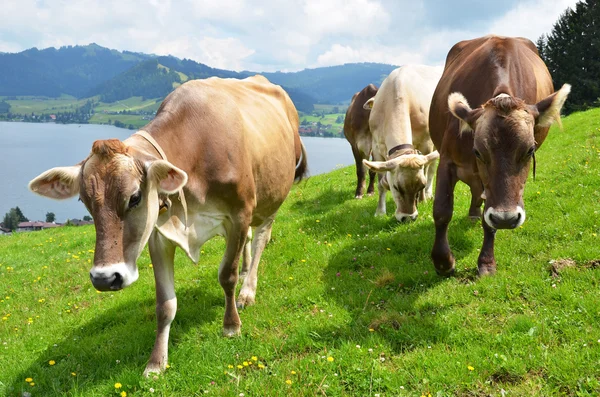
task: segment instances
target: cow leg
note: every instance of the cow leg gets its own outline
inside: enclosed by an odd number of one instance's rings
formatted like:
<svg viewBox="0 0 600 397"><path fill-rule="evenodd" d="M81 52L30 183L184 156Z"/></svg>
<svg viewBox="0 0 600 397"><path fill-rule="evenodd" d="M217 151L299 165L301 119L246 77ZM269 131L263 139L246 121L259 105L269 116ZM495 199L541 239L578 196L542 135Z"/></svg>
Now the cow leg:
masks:
<svg viewBox="0 0 600 397"><path fill-rule="evenodd" d="M434 244L432 249L431 256L437 273L441 275L448 276L453 274L455 269L455 259L449 247L447 231L453 214L454 194L454 189L458 180L454 164L447 162L440 162L437 172L436 187L433 209L433 214L436 231Z"/></svg>
<svg viewBox="0 0 600 397"><path fill-rule="evenodd" d="M369 169L368 171L369 177L369 182L367 190L367 195L372 196L374 193L374 186L376 179L376 172Z"/></svg>
<svg viewBox="0 0 600 397"><path fill-rule="evenodd" d="M496 265L494 253L494 245L496 230L492 228L483 220L482 223L484 231L484 236L482 248L480 254L478 258L478 272L480 276L492 275L496 273Z"/></svg>
<svg viewBox="0 0 600 397"><path fill-rule="evenodd" d="M261 225L256 230L254 239L252 242L252 260L249 272L243 283L237 302L237 308L243 308L249 306L255 303L255 297L257 285L257 275L259 262L263 251L270 238L274 218L274 217L269 218Z"/></svg>
<svg viewBox="0 0 600 397"><path fill-rule="evenodd" d="M156 294L156 305L157 331L155 343L148 363L144 372L144 376L148 377L150 373L159 373L164 370L167 364L168 356L168 343L171 324L175 316L177 309L177 301L174 286L174 260L175 246L157 232L153 232L149 241L149 249L152 262L155 280Z"/></svg>
<svg viewBox="0 0 600 397"><path fill-rule="evenodd" d="M355 160L356 168L357 181L357 185L355 193L355 198L359 199L363 197L363 192L365 185L365 167L363 163L362 164L363 157L360 152L358 148L354 145L352 145L352 152Z"/></svg>
<svg viewBox="0 0 600 397"><path fill-rule="evenodd" d="M389 189L389 185L387 185L387 179L385 174L378 174L379 181L378 188L379 196L378 205L374 216L382 216L386 215L386 194Z"/></svg>
<svg viewBox="0 0 600 397"><path fill-rule="evenodd" d="M230 223L226 221L226 246L225 253L219 268L219 281L224 291L225 297L225 311L223 325L223 335L229 337L236 336L240 334L241 321L236 307L235 296L235 290L238 279L238 267L241 255L244 249L248 233L249 223L241 224L233 221Z"/></svg>
<svg viewBox="0 0 600 397"><path fill-rule="evenodd" d="M469 210L469 218L474 222L480 219L482 214L481 209L483 202L482 193L483 195L483 186L481 181L478 177L474 177L469 181L469 185L471 193L471 202Z"/></svg>
<svg viewBox="0 0 600 397"><path fill-rule="evenodd" d="M252 258L251 254L252 234L252 228L249 226L246 242L244 246L244 249L242 261L242 267L240 275L240 279L243 280L247 275L250 268L251 258Z"/></svg>

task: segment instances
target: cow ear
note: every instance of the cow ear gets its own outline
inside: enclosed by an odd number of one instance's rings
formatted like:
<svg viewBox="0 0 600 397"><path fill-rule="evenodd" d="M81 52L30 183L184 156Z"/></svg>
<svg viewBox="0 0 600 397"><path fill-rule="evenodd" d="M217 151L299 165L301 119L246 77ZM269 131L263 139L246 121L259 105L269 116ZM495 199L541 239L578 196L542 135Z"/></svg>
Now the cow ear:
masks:
<svg viewBox="0 0 600 397"><path fill-rule="evenodd" d="M456 92L449 95L448 100L448 106L450 111L460 122L460 127L459 132L461 133L465 131L474 131L477 120L481 114L481 109L472 110L469 105L467 99L460 93Z"/></svg>
<svg viewBox="0 0 600 397"><path fill-rule="evenodd" d="M80 179L80 173L81 165L75 165L77 166L63 167L57 167L46 171L35 178L29 183L29 189L33 192L43 196L55 199L67 199L75 196L79 194L80 187L79 183Z"/></svg>
<svg viewBox="0 0 600 397"><path fill-rule="evenodd" d="M387 161L369 161L363 158L363 164L373 171L380 173L384 173L393 170L398 167L399 163L399 158L395 158Z"/></svg>
<svg viewBox="0 0 600 397"><path fill-rule="evenodd" d="M533 106L533 113L535 116L537 111L536 126L543 127L548 127L552 125L555 120L560 126L560 111L567 97L571 90L571 86L568 84L564 84L561 89L542 100Z"/></svg>
<svg viewBox="0 0 600 397"><path fill-rule="evenodd" d="M439 152L436 150L426 155L426 164L428 165L432 163L440 157Z"/></svg>
<svg viewBox="0 0 600 397"><path fill-rule="evenodd" d="M373 107L374 101L374 97L366 101L363 106L363 109L367 110L371 110Z"/></svg>
<svg viewBox="0 0 600 397"><path fill-rule="evenodd" d="M173 194L180 190L187 182L188 178L187 173L168 162L163 160L155 160L148 167L148 179L154 182L158 187L159 193Z"/></svg>

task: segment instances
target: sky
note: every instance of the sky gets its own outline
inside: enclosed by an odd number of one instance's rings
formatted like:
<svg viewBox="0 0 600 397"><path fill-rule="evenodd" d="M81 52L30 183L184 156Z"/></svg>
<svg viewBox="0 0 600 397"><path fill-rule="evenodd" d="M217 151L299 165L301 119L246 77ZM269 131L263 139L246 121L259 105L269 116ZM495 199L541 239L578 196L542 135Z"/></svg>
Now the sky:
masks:
<svg viewBox="0 0 600 397"><path fill-rule="evenodd" d="M541 34L550 32L553 25L567 7L574 7L578 0L507 0L499 1L473 0L211 0L3 0L0 16L0 52L18 52L33 47L42 48L95 43L108 48L187 58L218 68L240 71L247 70L259 72L290 71L355 62L377 62L399 65L410 63L442 65L448 51L456 42L489 34L526 37L535 42Z"/></svg>

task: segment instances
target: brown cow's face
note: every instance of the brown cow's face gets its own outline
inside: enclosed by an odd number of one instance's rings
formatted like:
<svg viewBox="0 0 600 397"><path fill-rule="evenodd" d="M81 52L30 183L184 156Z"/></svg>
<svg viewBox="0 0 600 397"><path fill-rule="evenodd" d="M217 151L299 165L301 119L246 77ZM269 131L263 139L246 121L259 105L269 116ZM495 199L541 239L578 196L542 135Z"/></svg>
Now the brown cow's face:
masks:
<svg viewBox="0 0 600 397"><path fill-rule="evenodd" d="M396 206L395 216L398 221L402 222L416 219L418 215L417 204L419 195L425 187L427 183L427 178L425 174L425 168L439 158L439 152L435 151L427 155L415 154L405 154L389 160L380 162L363 160L363 163L373 171L386 174L386 179L395 202Z"/></svg>
<svg viewBox="0 0 600 397"><path fill-rule="evenodd" d="M535 105L527 105L522 100L505 94L501 94L490 100L480 108L472 110L463 96L457 93L451 94L448 100L449 108L453 115L459 119L461 124L461 131L472 130L474 135L473 153L484 188L484 197L485 201L484 220L493 229L511 229L522 225L525 220L523 193L532 158L536 149L534 127L548 128L555 119L560 117L560 110L570 90L570 86L565 85L562 89Z"/></svg>
<svg viewBox="0 0 600 397"><path fill-rule="evenodd" d="M90 272L91 281L98 290L118 290L126 287L138 279L138 274L136 261L148 240L158 216L159 206L159 193L171 194L181 188L187 180L187 175L166 161L158 160L144 162L134 157L131 149L118 140L95 141L90 157L80 165L73 167L56 168L45 172L30 183L31 190L46 196L57 198L68 198L78 194L94 219L96 231L96 242L94 264Z"/></svg>

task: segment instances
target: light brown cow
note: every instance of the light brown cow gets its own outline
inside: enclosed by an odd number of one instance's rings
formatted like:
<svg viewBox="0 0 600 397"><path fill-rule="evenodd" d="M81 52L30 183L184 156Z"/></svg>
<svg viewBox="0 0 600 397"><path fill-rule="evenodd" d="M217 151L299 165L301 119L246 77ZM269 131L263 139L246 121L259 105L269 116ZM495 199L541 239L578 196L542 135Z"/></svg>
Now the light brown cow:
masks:
<svg viewBox="0 0 600 397"><path fill-rule="evenodd" d="M354 95L347 110L344 122L344 135L350 143L356 166L357 186L355 194L355 198L362 198L365 185L365 166L362 161L364 159L369 159L371 155L372 137L369 125L370 108L366 108L363 106L367 101L375 96L378 90L373 84L370 84ZM372 195L374 192L375 172L369 169L369 182L367 190L367 195Z"/></svg>
<svg viewBox="0 0 600 397"><path fill-rule="evenodd" d="M560 110L570 90L570 86L565 85L555 94L551 77L534 44L526 39L491 36L460 42L453 47L447 56L444 73L436 89L432 100L429 124L433 141L440 152L440 162L437 174L434 207L436 234L432 257L437 273L444 275L453 274L456 262L448 245L447 228L452 216L454 187L459 179L469 185L472 197L469 216L481 217L481 204L485 200L483 219L484 239L478 262L479 275L495 274L494 242L496 229L512 229L523 224L525 217L523 194L526 180L535 151L542 145L554 120L560 120ZM469 103L475 105L472 110Z"/></svg>
<svg viewBox="0 0 600 397"><path fill-rule="evenodd" d="M395 217L399 221L415 220L418 215L417 202L432 198L432 183L435 172L435 162L439 156L430 138L428 123L429 119L429 109L433 92L442 73L442 68L423 65L406 65L392 71L382 84L376 96L365 103L365 108L372 108L369 121L372 138L372 154L375 161L362 160L364 164L372 170L383 175L379 180L379 200L375 215L386 215L386 191L390 190L396 205Z"/></svg>
<svg viewBox="0 0 600 397"><path fill-rule="evenodd" d="M296 179L302 178L306 171L307 159L298 132L298 114L286 92L260 75L241 80L212 78L187 82L171 93L162 103L154 120L125 141L113 140L96 141L89 156L77 166L52 168L30 182L30 190L48 197L62 199L78 195L95 219L96 236L94 265L90 272L91 281L98 290L120 290L138 279L137 259L148 241L156 283L156 309L158 328L155 345L144 373L160 372L167 365L169 329L177 309L173 270L175 248L180 247L194 262L198 262L201 245L217 234L226 238L226 250L219 268L219 280L224 290L226 303L223 331L226 336L239 335L241 324L235 302L235 290L238 279L238 262L244 251L242 273L245 277L237 302L239 306L254 304L259 258L270 236L274 217ZM255 228L251 258L248 237L251 226Z"/></svg>

